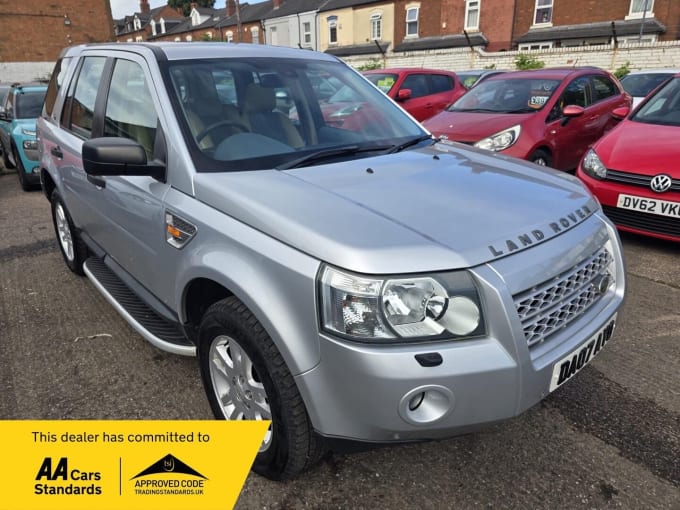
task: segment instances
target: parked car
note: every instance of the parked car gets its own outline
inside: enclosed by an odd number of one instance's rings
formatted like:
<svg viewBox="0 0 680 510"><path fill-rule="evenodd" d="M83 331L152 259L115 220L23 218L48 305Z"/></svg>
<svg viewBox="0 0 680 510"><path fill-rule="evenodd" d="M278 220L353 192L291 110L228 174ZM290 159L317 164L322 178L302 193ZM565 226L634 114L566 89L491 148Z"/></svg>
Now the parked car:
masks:
<svg viewBox="0 0 680 510"><path fill-rule="evenodd" d="M476 85L493 76L507 72L506 70L488 69L478 69L474 70L455 71L462 85L467 89L469 89Z"/></svg>
<svg viewBox="0 0 680 510"><path fill-rule="evenodd" d="M512 72L493 76L473 88L447 109L424 123L425 127L438 137L467 144L563 170L574 170L588 147L619 121L612 116L614 108L631 105L631 98L621 88L617 80L606 71L595 68L559 68Z"/></svg>
<svg viewBox="0 0 680 510"><path fill-rule="evenodd" d="M0 114L5 111L4 110L4 104L8 93L11 88L11 84L4 84L0 83ZM0 142L0 156L2 153L2 145Z"/></svg>
<svg viewBox="0 0 680 510"><path fill-rule="evenodd" d="M620 82L624 90L633 97L633 109L652 91L662 83L676 74L680 72L680 69L646 69L648 70L633 71L622 78Z"/></svg>
<svg viewBox="0 0 680 510"><path fill-rule="evenodd" d="M463 86L455 73L448 71L419 68L394 68L366 71L362 72L366 78L397 102L418 121L424 121L441 111L464 94L467 89Z"/></svg>
<svg viewBox="0 0 680 510"><path fill-rule="evenodd" d="M621 230L633 232L669 240L680 241L680 120L680 74L676 74L642 103L635 111L618 126L600 140L588 151L580 165L577 174L598 198L606 214ZM614 113L624 117L628 114L628 108L622 108Z"/></svg>
<svg viewBox="0 0 680 510"><path fill-rule="evenodd" d="M40 84L16 84L11 86L4 103L4 109L0 114L0 141L2 145L3 162L6 168L11 169L16 167L18 176L22 188L27 191L40 185L38 145L36 139L36 120L41 112L47 86Z"/></svg>
<svg viewBox="0 0 680 510"><path fill-rule="evenodd" d="M292 48L204 43L78 45L62 53L52 77L67 69L62 85L53 79L38 126L43 190L50 201L56 237L66 264L74 273L84 274L135 329L156 347L179 354L197 355L207 398L217 419L273 420L253 465L256 472L275 479L289 478L314 464L338 440L386 443L447 437L519 414L570 380L610 339L625 290L622 252L615 228L602 213L597 202L577 178L459 145L439 143L391 100L336 57ZM325 99L311 92L313 76L332 76L375 110L365 121L380 126L358 131L328 124L322 112ZM233 76L235 104L222 104L215 83L215 75ZM297 122L276 110L276 91L282 85L296 106ZM144 84L129 95L129 83Z"/></svg>

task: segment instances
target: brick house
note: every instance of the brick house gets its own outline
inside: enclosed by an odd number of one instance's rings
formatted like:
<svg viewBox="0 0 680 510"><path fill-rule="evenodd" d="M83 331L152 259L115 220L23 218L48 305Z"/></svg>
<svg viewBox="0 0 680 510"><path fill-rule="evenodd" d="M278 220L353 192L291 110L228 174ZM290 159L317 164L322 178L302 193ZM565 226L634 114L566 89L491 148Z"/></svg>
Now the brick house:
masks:
<svg viewBox="0 0 680 510"><path fill-rule="evenodd" d="M320 50L341 57L357 55L384 54L393 40L394 30L394 2L390 1L362 0L329 0L320 8L318 17L319 33L318 37Z"/></svg>
<svg viewBox="0 0 680 510"><path fill-rule="evenodd" d="M630 42L650 42L676 40L680 38L680 0L600 0L596 2L585 0L516 0L513 32L516 38L515 42L520 50L541 49L576 46L587 46L597 44L610 44L616 38L617 45L624 45Z"/></svg>
<svg viewBox="0 0 680 510"><path fill-rule="evenodd" d="M41 0L0 0L0 61L5 63L12 62L54 62L63 48L73 44L110 41L114 40L112 15L109 0L61 0L57 2Z"/></svg>
<svg viewBox="0 0 680 510"><path fill-rule="evenodd" d="M171 30L184 21L183 14L172 8L166 5L151 9L148 0L140 0L140 11L120 19L114 20L114 31L117 42L125 42L146 41L158 35L164 34Z"/></svg>

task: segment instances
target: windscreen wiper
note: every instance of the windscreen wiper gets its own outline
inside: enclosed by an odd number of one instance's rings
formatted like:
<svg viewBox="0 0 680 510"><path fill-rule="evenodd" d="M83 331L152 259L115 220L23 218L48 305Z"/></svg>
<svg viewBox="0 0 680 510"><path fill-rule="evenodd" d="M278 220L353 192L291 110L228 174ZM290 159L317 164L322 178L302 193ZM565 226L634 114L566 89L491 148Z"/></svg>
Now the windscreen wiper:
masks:
<svg viewBox="0 0 680 510"><path fill-rule="evenodd" d="M342 156L349 156L365 152L378 151L383 151L394 147L390 145L360 146L358 145L350 145L340 147L321 150L284 163L275 168L279 170L284 170L301 167L313 162L336 158Z"/></svg>
<svg viewBox="0 0 680 510"><path fill-rule="evenodd" d="M432 135L422 135L415 138L409 140L401 144L392 146L384 153L388 154L397 153L427 140L431 140L434 144L437 140L432 137Z"/></svg>

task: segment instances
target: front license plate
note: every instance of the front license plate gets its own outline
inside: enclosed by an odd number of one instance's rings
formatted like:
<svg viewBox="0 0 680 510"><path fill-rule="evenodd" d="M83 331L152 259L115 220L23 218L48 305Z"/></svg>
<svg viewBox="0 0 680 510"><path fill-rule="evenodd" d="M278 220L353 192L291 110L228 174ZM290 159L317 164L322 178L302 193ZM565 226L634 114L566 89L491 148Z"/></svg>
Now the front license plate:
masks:
<svg viewBox="0 0 680 510"><path fill-rule="evenodd" d="M620 208L675 218L680 218L680 202L672 202L663 200L639 197L623 194L619 194L616 207Z"/></svg>
<svg viewBox="0 0 680 510"><path fill-rule="evenodd" d="M551 392L570 379L593 359L601 350L611 337L615 327L616 314L614 315L609 322L594 335L583 345L556 363L553 368L549 391Z"/></svg>

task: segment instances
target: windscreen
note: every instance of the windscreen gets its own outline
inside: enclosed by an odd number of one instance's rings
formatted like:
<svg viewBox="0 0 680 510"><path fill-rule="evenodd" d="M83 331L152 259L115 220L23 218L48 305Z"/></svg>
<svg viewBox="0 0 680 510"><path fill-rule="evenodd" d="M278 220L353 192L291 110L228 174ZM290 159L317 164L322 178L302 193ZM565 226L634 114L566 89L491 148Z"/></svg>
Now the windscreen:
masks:
<svg viewBox="0 0 680 510"><path fill-rule="evenodd" d="M673 78L653 95L653 96L632 115L631 120L643 123L676 126L680 126L680 78Z"/></svg>
<svg viewBox="0 0 680 510"><path fill-rule="evenodd" d="M560 84L560 80L551 79L521 78L488 79L475 86L449 107L447 111L460 112L527 113L538 111L543 108Z"/></svg>
<svg viewBox="0 0 680 510"><path fill-rule="evenodd" d="M27 92L21 92L16 95L15 110L15 118L26 119L37 118L40 116L42 109L46 92L44 89L43 91Z"/></svg>

